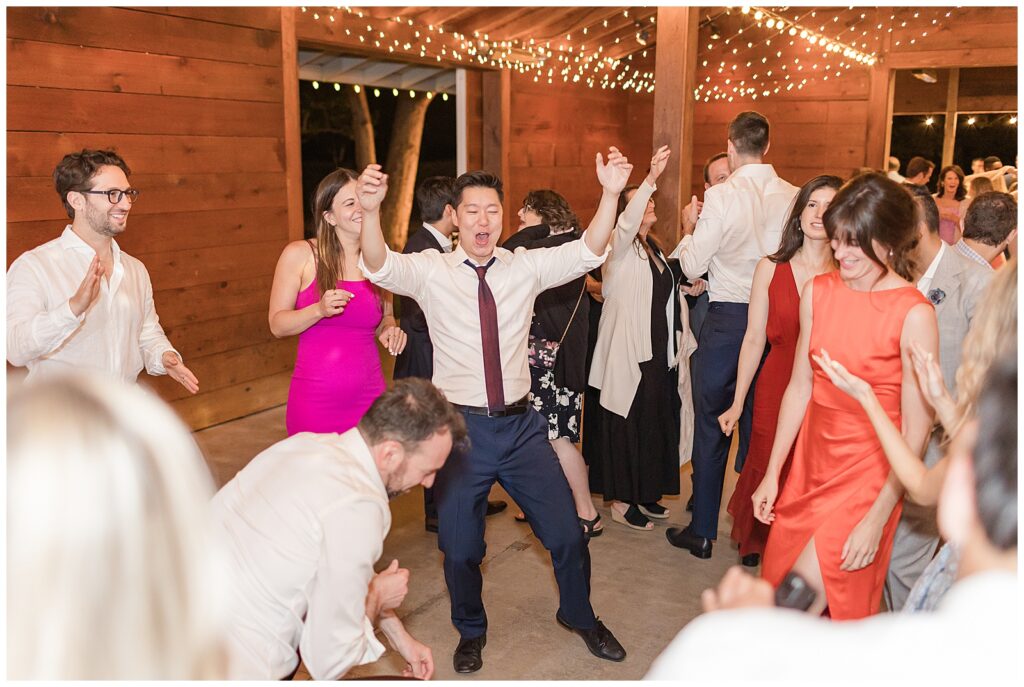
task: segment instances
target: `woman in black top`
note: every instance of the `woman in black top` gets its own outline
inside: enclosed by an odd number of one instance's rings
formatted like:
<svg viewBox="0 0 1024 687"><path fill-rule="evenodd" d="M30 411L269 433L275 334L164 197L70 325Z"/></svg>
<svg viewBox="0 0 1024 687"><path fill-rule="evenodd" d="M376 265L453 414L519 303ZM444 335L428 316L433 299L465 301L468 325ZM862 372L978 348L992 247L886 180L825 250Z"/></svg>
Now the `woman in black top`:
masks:
<svg viewBox="0 0 1024 687"><path fill-rule="evenodd" d="M546 291L536 298L531 329L531 398L535 409L547 418L549 427L548 435L572 491L581 525L588 537L598 536L603 529L589 491L587 469L582 455L575 446L579 442L583 395L586 388L585 365L588 337L590 300L585 291L585 276ZM576 216L562 196L552 190L535 190L528 194L519 213L520 230L502 244L505 249L555 247L581 237ZM559 343L553 367L544 367L533 352L543 347L543 341Z"/></svg>

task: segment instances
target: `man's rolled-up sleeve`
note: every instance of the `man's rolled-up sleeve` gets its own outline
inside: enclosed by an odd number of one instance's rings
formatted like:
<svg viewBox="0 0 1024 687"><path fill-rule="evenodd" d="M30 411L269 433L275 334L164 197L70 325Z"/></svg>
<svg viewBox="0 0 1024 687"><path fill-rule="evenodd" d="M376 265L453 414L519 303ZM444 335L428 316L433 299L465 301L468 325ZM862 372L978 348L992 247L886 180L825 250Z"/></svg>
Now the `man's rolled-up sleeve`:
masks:
<svg viewBox="0 0 1024 687"><path fill-rule="evenodd" d="M300 643L301 657L312 678L318 680L333 680L344 676L352 667L376 661L387 650L376 637L371 620L364 613L369 584L375 573L373 566L381 554L385 535L384 516L381 504L368 501L340 504L322 519L323 537L316 575L311 584L308 609Z"/></svg>
<svg viewBox="0 0 1024 687"><path fill-rule="evenodd" d="M538 279L538 293L569 282L602 265L605 261L611 249L607 248L601 255L595 254L588 246L583 237L552 248L539 248L517 255L519 259L528 259L533 266Z"/></svg>
<svg viewBox="0 0 1024 687"><path fill-rule="evenodd" d="M58 349L84 322L86 313L78 317L71 311L69 299L62 300L51 308L47 306L44 289L39 276L26 258L18 258L7 273L7 359L12 365L23 366Z"/></svg>
<svg viewBox="0 0 1024 687"><path fill-rule="evenodd" d="M417 253L403 254L394 252L390 248L386 248L386 257L383 265L375 273L369 270L360 255L358 266L366 278L374 284L395 294L414 298L422 293L425 280L425 276L429 269L431 257L428 253ZM434 257L438 254L434 251Z"/></svg>

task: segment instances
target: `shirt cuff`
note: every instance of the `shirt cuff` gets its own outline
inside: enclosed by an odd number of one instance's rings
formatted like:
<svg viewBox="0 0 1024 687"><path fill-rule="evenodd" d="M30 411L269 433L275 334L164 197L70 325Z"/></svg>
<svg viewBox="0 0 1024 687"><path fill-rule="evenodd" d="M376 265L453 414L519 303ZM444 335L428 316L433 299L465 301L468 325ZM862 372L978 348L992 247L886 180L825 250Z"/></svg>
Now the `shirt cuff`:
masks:
<svg viewBox="0 0 1024 687"><path fill-rule="evenodd" d="M692 241L692 234L688 234L682 238L678 245L668 257L670 259L680 259L683 252L689 245Z"/></svg>
<svg viewBox="0 0 1024 687"><path fill-rule="evenodd" d="M358 665L363 665L377 661L386 651L386 647L377 639L373 625L369 618L363 617L364 632L367 642L366 648L362 657Z"/></svg>
<svg viewBox="0 0 1024 687"><path fill-rule="evenodd" d="M168 373L162 361L163 359L163 355L167 352L172 352L177 355L182 364L184 363L183 356L177 350L172 347L161 350L151 361L151 366L147 368L147 372L152 375L163 375Z"/></svg>

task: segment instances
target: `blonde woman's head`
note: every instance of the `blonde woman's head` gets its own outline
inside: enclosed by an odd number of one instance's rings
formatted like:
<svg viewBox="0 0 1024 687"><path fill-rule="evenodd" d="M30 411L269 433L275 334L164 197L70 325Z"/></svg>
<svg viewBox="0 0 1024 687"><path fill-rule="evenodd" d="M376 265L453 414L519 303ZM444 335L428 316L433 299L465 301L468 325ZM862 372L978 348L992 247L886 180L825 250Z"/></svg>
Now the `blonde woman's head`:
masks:
<svg viewBox="0 0 1024 687"><path fill-rule="evenodd" d="M74 376L44 381L15 390L8 398L8 677L14 679L193 679L225 677L223 564L209 534L207 507L214 487L200 452L184 425L160 400L140 388L90 376Z"/></svg>
<svg viewBox="0 0 1024 687"><path fill-rule="evenodd" d="M963 342L961 363L956 373L957 421L955 427L950 428L949 435L955 435L966 420L974 415L976 402L981 390L982 383L988 370L1001 354L1009 350L1016 350L1017 332L1017 260L1015 256L995 273L978 306L969 331Z"/></svg>

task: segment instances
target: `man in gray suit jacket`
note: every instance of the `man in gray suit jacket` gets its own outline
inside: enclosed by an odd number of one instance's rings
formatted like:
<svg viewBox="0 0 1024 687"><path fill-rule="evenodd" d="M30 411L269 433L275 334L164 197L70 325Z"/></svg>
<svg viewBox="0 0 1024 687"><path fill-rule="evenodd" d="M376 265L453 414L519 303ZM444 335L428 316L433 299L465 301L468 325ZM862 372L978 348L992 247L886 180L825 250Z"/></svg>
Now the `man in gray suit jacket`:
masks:
<svg viewBox="0 0 1024 687"><path fill-rule="evenodd" d="M955 375L960 363L962 345L973 318L976 307L991 277L992 272L964 257L943 242L939 236L939 213L935 202L927 192L920 192L905 184L914 196L918 208L919 242L914 255L917 266L917 286L935 307L939 330L939 362L947 388L955 395ZM907 499L895 537L892 556L885 586L885 601L893 612L902 609L911 588L935 554L939 540L934 507L923 507ZM932 466L942 457L944 450L939 444L941 433L937 428L933 433L925 454L925 465Z"/></svg>

